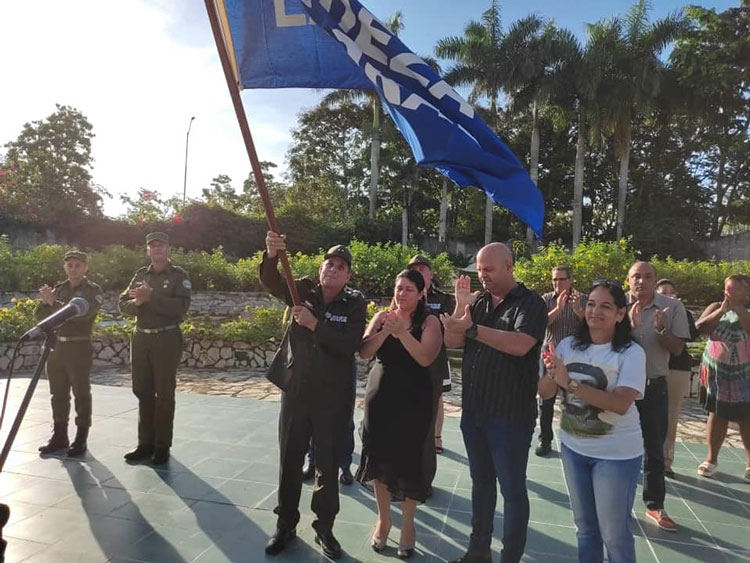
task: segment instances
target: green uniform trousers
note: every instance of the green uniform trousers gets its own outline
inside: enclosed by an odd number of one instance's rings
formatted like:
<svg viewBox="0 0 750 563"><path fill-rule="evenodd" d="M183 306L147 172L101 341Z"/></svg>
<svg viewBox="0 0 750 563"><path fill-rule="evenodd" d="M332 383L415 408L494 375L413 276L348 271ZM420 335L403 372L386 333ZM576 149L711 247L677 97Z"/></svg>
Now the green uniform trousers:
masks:
<svg viewBox="0 0 750 563"><path fill-rule="evenodd" d="M49 383L54 424L68 424L70 410L70 393L72 388L75 405L76 416L75 425L81 427L90 427L92 415L92 398L90 380L90 372L92 365L93 351L91 341L78 341L74 342L57 342L55 350L50 354L46 366L46 371Z"/></svg>
<svg viewBox="0 0 750 563"><path fill-rule="evenodd" d="M139 401L138 445L153 445L157 447L170 447L172 442L175 405L176 372L182 355L182 336L179 330L175 329L156 334L133 333L131 344L132 389Z"/></svg>

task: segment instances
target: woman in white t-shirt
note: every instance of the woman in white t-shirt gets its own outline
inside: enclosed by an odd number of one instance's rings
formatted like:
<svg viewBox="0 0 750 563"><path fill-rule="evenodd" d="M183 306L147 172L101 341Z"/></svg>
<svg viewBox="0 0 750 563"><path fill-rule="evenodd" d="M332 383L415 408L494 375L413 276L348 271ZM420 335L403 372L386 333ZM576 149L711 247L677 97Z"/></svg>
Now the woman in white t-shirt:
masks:
<svg viewBox="0 0 750 563"><path fill-rule="evenodd" d="M563 389L562 415L560 427L561 457L577 530L579 561L588 563L603 562L606 547L609 563L631 563L636 561L631 519L637 480L641 466L643 444L638 413L634 401L642 398L646 382L646 360L644 350L632 340L625 295L619 283L611 280L597 280L591 287L586 303L584 320L574 334L542 353L547 373L539 382L538 391L542 398L552 397L559 388Z"/></svg>

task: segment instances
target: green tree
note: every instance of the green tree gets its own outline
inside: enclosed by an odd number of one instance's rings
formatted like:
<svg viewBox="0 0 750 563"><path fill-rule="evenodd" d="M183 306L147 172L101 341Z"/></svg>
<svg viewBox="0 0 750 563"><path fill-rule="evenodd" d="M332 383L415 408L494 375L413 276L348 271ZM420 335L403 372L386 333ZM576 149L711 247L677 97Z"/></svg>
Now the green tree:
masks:
<svg viewBox="0 0 750 563"><path fill-rule="evenodd" d="M126 221L132 224L143 225L147 225L172 219L176 219L179 223L181 219L179 214L182 208L182 198L176 195L164 200L155 190L150 190L143 188L138 188L137 197L133 198L125 194L120 195L120 200L127 207L121 217Z"/></svg>
<svg viewBox="0 0 750 563"><path fill-rule="evenodd" d="M107 193L100 187L94 184L91 175L92 159L91 152L92 126L84 115L76 109L66 105L56 105L56 110L45 119L26 123L16 140L6 144L7 152L0 166L0 211L33 224L57 229L86 217L100 217L102 195Z"/></svg>
<svg viewBox="0 0 750 563"><path fill-rule="evenodd" d="M611 43L610 60L605 62L608 102L605 107L608 125L614 136L615 154L620 163L618 189L616 238L620 239L624 233L628 178L633 122L637 115L653 110L660 88L665 65L659 58L664 49L677 38L683 28L682 17L676 13L652 23L648 18L649 5L647 0L639 0L628 9L624 18L616 17L599 22L590 27L592 33L616 39Z"/></svg>
<svg viewBox="0 0 750 563"><path fill-rule="evenodd" d="M750 191L750 77L748 70L750 58L750 2L743 0L740 7L728 9L721 13L696 6L685 8L690 28L678 40L670 59L675 73L676 87L674 93L683 101L682 114L694 128L694 134L698 145L691 160L694 168L702 174L702 185L711 195L713 201L710 226L708 234L713 237L720 236L728 223L750 223L750 215L746 214Z"/></svg>

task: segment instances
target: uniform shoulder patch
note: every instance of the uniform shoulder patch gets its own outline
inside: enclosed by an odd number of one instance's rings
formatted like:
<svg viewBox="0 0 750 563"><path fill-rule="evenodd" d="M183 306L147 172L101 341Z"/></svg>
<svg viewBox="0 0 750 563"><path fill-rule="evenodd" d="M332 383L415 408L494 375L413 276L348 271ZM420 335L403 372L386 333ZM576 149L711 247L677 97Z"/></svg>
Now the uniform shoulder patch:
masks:
<svg viewBox="0 0 750 563"><path fill-rule="evenodd" d="M182 282L182 285L184 288L189 290L192 289L192 285L189 279L185 278Z"/></svg>

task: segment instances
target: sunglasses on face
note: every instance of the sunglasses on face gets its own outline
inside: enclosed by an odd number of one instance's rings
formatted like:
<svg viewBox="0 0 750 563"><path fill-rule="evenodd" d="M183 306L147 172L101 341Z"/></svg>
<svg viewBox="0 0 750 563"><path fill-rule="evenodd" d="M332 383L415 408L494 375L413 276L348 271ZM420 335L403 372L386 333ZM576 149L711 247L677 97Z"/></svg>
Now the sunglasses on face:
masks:
<svg viewBox="0 0 750 563"><path fill-rule="evenodd" d="M598 279L593 282L591 287L592 289L596 287L603 286L611 289L614 288L622 290L622 284L616 280L608 279Z"/></svg>

